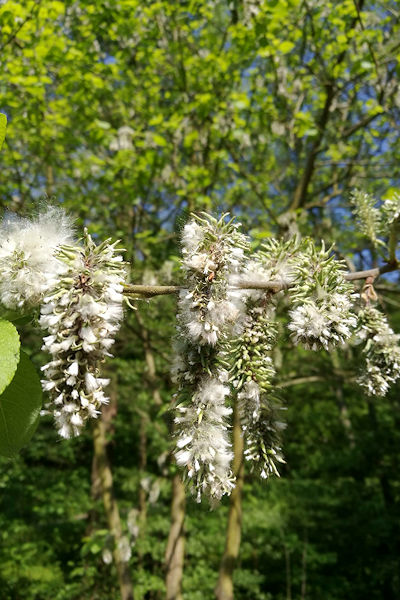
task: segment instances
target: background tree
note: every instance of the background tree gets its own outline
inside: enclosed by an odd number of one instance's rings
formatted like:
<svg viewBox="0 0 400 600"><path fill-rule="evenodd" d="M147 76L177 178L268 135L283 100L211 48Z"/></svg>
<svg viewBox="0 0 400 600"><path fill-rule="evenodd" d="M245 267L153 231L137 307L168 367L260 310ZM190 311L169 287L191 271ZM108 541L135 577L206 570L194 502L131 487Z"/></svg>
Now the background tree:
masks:
<svg viewBox="0 0 400 600"><path fill-rule="evenodd" d="M1 200L3 208L25 215L42 202L60 203L98 238L121 238L134 268L134 282L178 282L178 234L189 210L232 211L259 242L271 235L290 235L294 230L336 243L337 252L347 257L350 269L380 265L379 252L353 227L348 198L353 186L378 195L392 193L399 181L398 3L289 1L259 2L188 1L183 3L122 1L108 2L37 0L22 3L9 0L0 7L0 45L4 76L0 85L0 108L10 120L2 155ZM250 600L274 598L396 598L398 594L398 479L396 473L399 405L394 392L375 403L354 389L358 352L347 350L333 358L323 353L308 355L286 342L277 353L278 375L288 407L284 445L287 464L280 479L261 487L248 472L244 481L243 540L235 579L236 597ZM106 516L91 487L93 442L89 431L80 439L60 444L45 418L31 443L14 462L2 461L0 581L7 598L108 598L117 594L118 582L106 551L112 547ZM129 563L136 598L163 598L172 480L176 471L168 455L169 406L172 390L168 375L175 309L173 297L139 302L138 317L129 314L117 346L118 409L106 448L124 536L135 543ZM227 502L215 514L189 501L185 527L187 537L183 590L189 599L212 597L223 550ZM397 325L397 275L392 275L377 292ZM21 332L24 344L38 365L45 361L35 333L25 326Z"/></svg>

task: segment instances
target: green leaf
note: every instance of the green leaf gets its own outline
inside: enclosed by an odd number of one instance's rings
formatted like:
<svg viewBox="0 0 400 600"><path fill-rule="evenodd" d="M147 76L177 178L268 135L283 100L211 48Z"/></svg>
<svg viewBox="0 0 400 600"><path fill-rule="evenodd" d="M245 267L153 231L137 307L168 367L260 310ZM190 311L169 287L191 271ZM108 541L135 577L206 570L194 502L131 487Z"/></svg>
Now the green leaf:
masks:
<svg viewBox="0 0 400 600"><path fill-rule="evenodd" d="M294 47L295 45L293 42L289 41L282 41L282 42L278 44L278 50L284 54L286 54L291 51Z"/></svg>
<svg viewBox="0 0 400 600"><path fill-rule="evenodd" d="M159 146L164 147L167 145L167 141L160 135L156 133L153 133L152 135L154 143L158 145Z"/></svg>
<svg viewBox="0 0 400 600"><path fill-rule="evenodd" d="M5 114L1 113L0 114L0 151L1 149L5 138L6 132L7 122L7 118Z"/></svg>
<svg viewBox="0 0 400 600"><path fill-rule="evenodd" d="M35 368L27 355L21 350L17 372L9 385L0 397L0 454L7 457L13 457L31 438L37 426L42 402L42 391L40 381Z"/></svg>
<svg viewBox="0 0 400 600"><path fill-rule="evenodd" d="M10 309L8 309L0 305L0 321L10 321L13 323L18 322L18 326L23 325L31 321L32 317L32 311L20 311L22 310L17 311Z"/></svg>
<svg viewBox="0 0 400 600"><path fill-rule="evenodd" d="M14 325L10 322L5 320L0 320L0 395L11 381L17 368L20 356L19 354L20 342L18 332Z"/></svg>

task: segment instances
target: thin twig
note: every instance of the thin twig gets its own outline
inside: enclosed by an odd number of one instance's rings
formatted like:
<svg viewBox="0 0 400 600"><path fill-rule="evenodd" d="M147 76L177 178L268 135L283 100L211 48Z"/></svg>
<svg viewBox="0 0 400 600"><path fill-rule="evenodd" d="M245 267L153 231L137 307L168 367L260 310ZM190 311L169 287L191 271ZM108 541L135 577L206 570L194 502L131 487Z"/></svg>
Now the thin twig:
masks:
<svg viewBox="0 0 400 600"><path fill-rule="evenodd" d="M279 388L286 388L291 386L309 384L307 383L324 382L326 385L326 378L322 376L309 376L305 377L295 378L285 381L279 382L278 385Z"/></svg>
<svg viewBox="0 0 400 600"><path fill-rule="evenodd" d="M168 286L146 285L135 285L128 285L124 286L124 293L127 295L138 295L149 298L160 295L167 295L172 294L178 292L182 289L185 289L181 286Z"/></svg>
<svg viewBox="0 0 400 600"><path fill-rule="evenodd" d="M185 289L187 287L172 285L168 286L146 285L140 285L132 284L124 286L124 293L128 296L138 296L148 298L156 296L173 294ZM345 273L344 278L348 281L352 281L366 279L370 277L375 278L385 273L392 272L399 269L400 264L396 262L392 262L380 267L362 271L351 272ZM266 282L249 282L243 281L236 286L232 286L233 289L264 289L276 293L280 291L288 289L292 286L291 282L282 280L280 281L273 280Z"/></svg>

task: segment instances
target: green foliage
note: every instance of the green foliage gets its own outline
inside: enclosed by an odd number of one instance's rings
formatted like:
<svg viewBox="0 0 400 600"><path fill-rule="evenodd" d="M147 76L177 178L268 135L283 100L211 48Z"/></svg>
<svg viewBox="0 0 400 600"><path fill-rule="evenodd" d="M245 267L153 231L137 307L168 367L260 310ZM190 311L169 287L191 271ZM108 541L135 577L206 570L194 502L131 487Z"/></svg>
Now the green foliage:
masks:
<svg viewBox="0 0 400 600"><path fill-rule="evenodd" d="M4 456L13 457L31 438L38 424L39 415L42 404L42 391L39 379L35 368L26 354L21 350L17 369L11 382L0 396L0 454Z"/></svg>
<svg viewBox="0 0 400 600"><path fill-rule="evenodd" d="M7 121L7 116L2 113L0 113L0 150L1 150L3 145L6 133Z"/></svg>
<svg viewBox="0 0 400 600"><path fill-rule="evenodd" d="M20 341L17 329L15 327L12 323L8 321L0 320L0 394L2 394L4 390L10 383L16 371L20 358Z"/></svg>

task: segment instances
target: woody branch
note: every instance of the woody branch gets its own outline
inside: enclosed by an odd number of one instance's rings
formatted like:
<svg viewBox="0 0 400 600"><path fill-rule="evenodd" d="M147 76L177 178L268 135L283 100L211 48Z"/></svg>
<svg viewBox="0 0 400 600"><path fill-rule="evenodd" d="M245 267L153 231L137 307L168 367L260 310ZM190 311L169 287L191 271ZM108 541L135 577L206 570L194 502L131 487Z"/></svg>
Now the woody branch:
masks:
<svg viewBox="0 0 400 600"><path fill-rule="evenodd" d="M170 286L131 284L126 284L123 292L127 295L140 296L147 298L163 295L167 295L176 293L185 288L184 286L168 285ZM400 265L396 262L391 262L379 267L367 270L351 272L345 274L345 280L352 281L366 279L370 277L376 278L380 275L397 270ZM243 281L234 287L241 289L263 289L271 291L274 293L287 289L291 286L290 282L282 280L270 280L272 281L256 283Z"/></svg>

